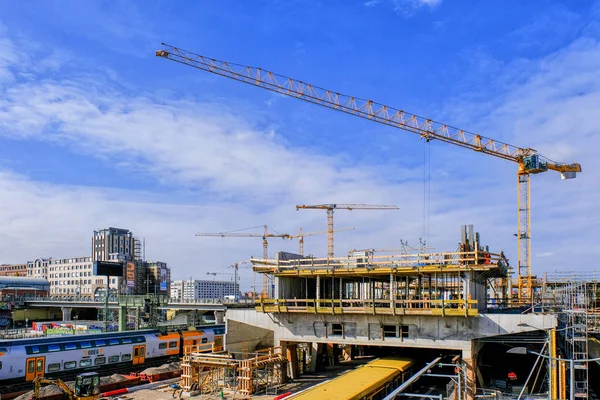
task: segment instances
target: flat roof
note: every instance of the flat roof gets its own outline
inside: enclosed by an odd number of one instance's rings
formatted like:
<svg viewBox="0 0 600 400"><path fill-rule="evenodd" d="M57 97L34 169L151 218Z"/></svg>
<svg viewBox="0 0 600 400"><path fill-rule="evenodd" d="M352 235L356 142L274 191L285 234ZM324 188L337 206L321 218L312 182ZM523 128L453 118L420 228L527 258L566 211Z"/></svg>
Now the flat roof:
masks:
<svg viewBox="0 0 600 400"><path fill-rule="evenodd" d="M317 399L340 400L361 399L368 394L375 388L394 378L396 376L409 369L413 362L409 359L397 358L380 358L366 364L335 378L301 392L289 399Z"/></svg>

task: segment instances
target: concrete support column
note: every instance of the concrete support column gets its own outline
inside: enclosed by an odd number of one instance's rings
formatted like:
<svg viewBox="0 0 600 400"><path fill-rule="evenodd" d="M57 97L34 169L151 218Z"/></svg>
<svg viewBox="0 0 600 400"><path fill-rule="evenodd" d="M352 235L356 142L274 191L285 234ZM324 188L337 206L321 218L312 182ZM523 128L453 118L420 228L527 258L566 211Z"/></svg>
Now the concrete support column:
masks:
<svg viewBox="0 0 600 400"><path fill-rule="evenodd" d="M315 342L311 343L310 354L311 354L310 365L309 367L311 372L315 372L316 371L317 361L319 356L318 352L319 348L319 344Z"/></svg>
<svg viewBox="0 0 600 400"><path fill-rule="evenodd" d="M282 343L282 351L285 355L288 361L287 365L288 369L288 374L289 378L293 379L297 379L299 376L298 360L297 353L298 355L297 348L297 344L286 344Z"/></svg>
<svg viewBox="0 0 600 400"><path fill-rule="evenodd" d="M463 357L462 357L464 364L464 380L466 387L465 391L467 400L473 400L475 399L477 384L478 375L477 356L481 346L478 342L472 341L469 349L463 350Z"/></svg>
<svg viewBox="0 0 600 400"><path fill-rule="evenodd" d="M392 314L395 315L395 297L396 299L395 292L395 286L394 275L390 273L390 288L389 293L390 307L393 309Z"/></svg>
<svg viewBox="0 0 600 400"><path fill-rule="evenodd" d="M319 304L320 296L320 288L321 284L320 280L320 276L317 275L316 280L316 305L315 305L317 308L320 307L320 302Z"/></svg>
<svg viewBox="0 0 600 400"><path fill-rule="evenodd" d="M62 315L62 320L65 321L70 321L71 319L72 308L70 307L61 307Z"/></svg>
<svg viewBox="0 0 600 400"><path fill-rule="evenodd" d="M349 361L352 360L352 346L348 344L344 347L343 352L343 357L345 361Z"/></svg>
<svg viewBox="0 0 600 400"><path fill-rule="evenodd" d="M215 324L223 324L224 322L224 318L225 312L223 311L214 311L215 319Z"/></svg>

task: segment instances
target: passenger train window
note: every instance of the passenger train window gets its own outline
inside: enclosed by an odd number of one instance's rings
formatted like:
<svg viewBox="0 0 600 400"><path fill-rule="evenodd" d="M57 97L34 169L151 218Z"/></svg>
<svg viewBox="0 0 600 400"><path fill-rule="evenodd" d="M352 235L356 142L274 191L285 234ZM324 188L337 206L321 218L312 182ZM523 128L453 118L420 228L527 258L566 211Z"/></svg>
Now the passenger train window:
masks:
<svg viewBox="0 0 600 400"><path fill-rule="evenodd" d="M176 341L172 341L170 342L169 343L169 348L174 348L178 347L178 342Z"/></svg>
<svg viewBox="0 0 600 400"><path fill-rule="evenodd" d="M60 351L61 349L59 344L49 344L48 347L48 351L51 352Z"/></svg>
<svg viewBox="0 0 600 400"><path fill-rule="evenodd" d="M208 339L206 338L202 338L202 343L207 343L208 341Z"/></svg>
<svg viewBox="0 0 600 400"><path fill-rule="evenodd" d="M106 341L104 340L96 340L95 343L96 346L106 346Z"/></svg>
<svg viewBox="0 0 600 400"><path fill-rule="evenodd" d="M109 359L109 363L115 363L119 362L119 356L117 355L113 356L110 356Z"/></svg>
<svg viewBox="0 0 600 400"><path fill-rule="evenodd" d="M92 365L92 360L90 359L85 359L80 361L80 367L88 367Z"/></svg>
<svg viewBox="0 0 600 400"><path fill-rule="evenodd" d="M38 359L37 362L37 372L43 372L43 369L44 363L43 359Z"/></svg>
<svg viewBox="0 0 600 400"><path fill-rule="evenodd" d="M132 343L132 339L130 338L124 338L123 340L122 338L122 343L124 344L128 344Z"/></svg>
<svg viewBox="0 0 600 400"><path fill-rule="evenodd" d="M2 362L0 362L0 371L2 368Z"/></svg>
<svg viewBox="0 0 600 400"><path fill-rule="evenodd" d="M131 361L131 358L132 360L131 354L123 354L121 357L121 361Z"/></svg>
<svg viewBox="0 0 600 400"><path fill-rule="evenodd" d="M35 365L35 364L34 360L29 360L27 366L27 372L30 373L34 373Z"/></svg>
<svg viewBox="0 0 600 400"><path fill-rule="evenodd" d="M119 345L120 343L118 339L109 339L109 345Z"/></svg>
<svg viewBox="0 0 600 400"><path fill-rule="evenodd" d="M106 357L97 357L95 360L95 365L102 365L106 363Z"/></svg>
<svg viewBox="0 0 600 400"><path fill-rule="evenodd" d="M53 363L48 365L48 372L55 372L60 370L60 363Z"/></svg>
<svg viewBox="0 0 600 400"><path fill-rule="evenodd" d="M167 343L163 342L161 343L159 343L159 349L166 349L167 347Z"/></svg>
<svg viewBox="0 0 600 400"><path fill-rule="evenodd" d="M37 346L32 346L31 348L31 352L34 353L34 354L39 353L39 347Z"/></svg>
<svg viewBox="0 0 600 400"><path fill-rule="evenodd" d="M65 346L65 350L76 350L77 348L77 347L76 343L66 343Z"/></svg>
<svg viewBox="0 0 600 400"><path fill-rule="evenodd" d="M89 348L91 348L92 347L91 342L87 341L82 341L84 342L80 342L80 345L82 349Z"/></svg>
<svg viewBox="0 0 600 400"><path fill-rule="evenodd" d="M142 337L137 337L135 338L136 342L143 342L144 340L144 338Z"/></svg>
<svg viewBox="0 0 600 400"><path fill-rule="evenodd" d="M64 369L75 369L77 365L76 361L69 361L64 363Z"/></svg>

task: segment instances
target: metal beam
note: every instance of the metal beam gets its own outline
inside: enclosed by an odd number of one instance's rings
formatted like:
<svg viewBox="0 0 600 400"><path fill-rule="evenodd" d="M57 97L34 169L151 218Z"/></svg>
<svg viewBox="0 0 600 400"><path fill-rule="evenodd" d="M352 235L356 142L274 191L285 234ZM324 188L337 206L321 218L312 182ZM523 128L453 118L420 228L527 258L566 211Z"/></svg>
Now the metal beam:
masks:
<svg viewBox="0 0 600 400"><path fill-rule="evenodd" d="M400 386L393 391L387 396L382 400L394 400L396 396L403 392L406 389L420 378L424 374L441 360L442 357L438 357L432 361L422 369L415 374Z"/></svg>

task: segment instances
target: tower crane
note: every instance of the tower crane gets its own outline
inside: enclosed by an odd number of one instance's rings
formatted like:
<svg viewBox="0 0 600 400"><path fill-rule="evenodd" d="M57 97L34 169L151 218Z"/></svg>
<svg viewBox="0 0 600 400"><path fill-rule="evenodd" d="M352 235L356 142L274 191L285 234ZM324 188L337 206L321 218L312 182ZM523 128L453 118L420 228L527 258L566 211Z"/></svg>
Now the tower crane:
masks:
<svg viewBox="0 0 600 400"><path fill-rule="evenodd" d="M328 231L324 231L314 232L304 233L301 227L298 235L290 235L290 239L298 238L299 240L299 255L304 255L304 237L307 236L312 236L317 235L324 234L328 233ZM335 232L340 232L345 231L354 230L354 227L346 227L344 228L340 228L332 231Z"/></svg>
<svg viewBox="0 0 600 400"><path fill-rule="evenodd" d="M163 49L156 51L156 56L170 60L212 73L298 99L416 134L428 142L434 139L517 163L518 201L518 226L516 235L518 240L518 266L517 270L518 298L522 300L530 300L533 295L531 261L530 175L552 170L560 173L563 179L576 178L576 173L582 171L580 164L555 162L541 155L533 148L523 148L505 143L477 134L372 101L346 95L259 68L217 60L197 54L163 43Z"/></svg>
<svg viewBox="0 0 600 400"><path fill-rule="evenodd" d="M267 225L263 225L264 233L250 233L234 232L212 233L197 233L196 236L223 237L261 237L263 241L263 259L267 259L268 255L268 242L267 238L274 237L279 237L285 239L290 239L290 234L269 233ZM263 274L262 279L263 281L262 296L266 298L267 290L267 278L266 274Z"/></svg>
<svg viewBox="0 0 600 400"><path fill-rule="evenodd" d="M296 210L305 209L324 209L327 211L328 237L328 258L334 258L334 240L333 231L334 233L333 214L335 209L340 209L353 210L357 209L366 210L396 210L399 208L394 205L378 205L356 204L323 204L319 205L297 205Z"/></svg>

